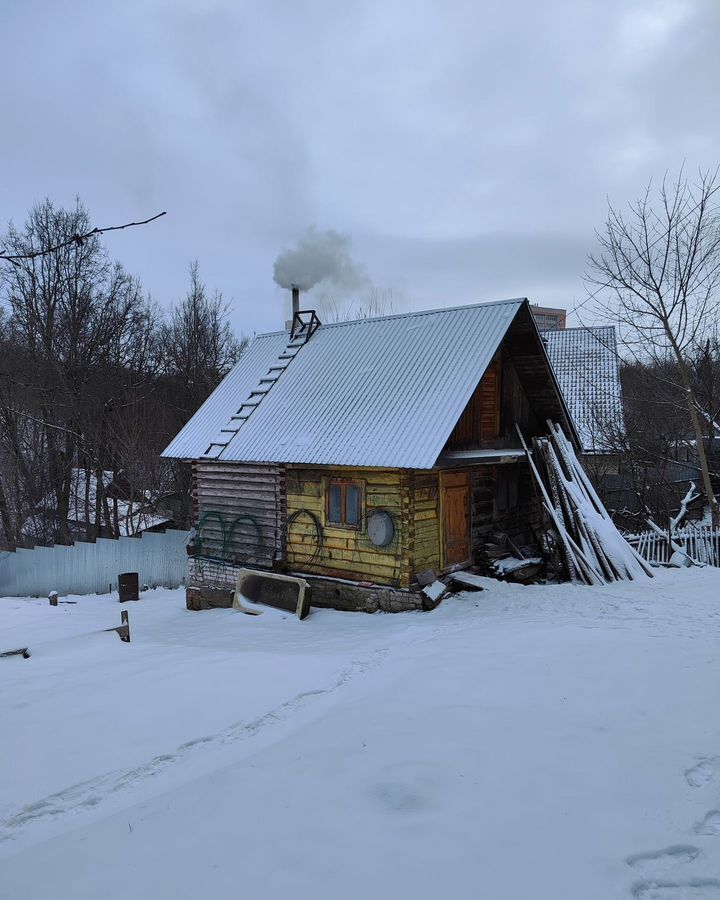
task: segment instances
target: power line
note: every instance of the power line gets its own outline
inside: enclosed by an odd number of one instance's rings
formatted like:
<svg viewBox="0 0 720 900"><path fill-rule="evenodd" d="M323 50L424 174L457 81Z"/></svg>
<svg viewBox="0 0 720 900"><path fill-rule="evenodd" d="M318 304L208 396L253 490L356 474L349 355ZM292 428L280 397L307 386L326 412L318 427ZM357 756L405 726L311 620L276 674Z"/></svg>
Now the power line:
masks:
<svg viewBox="0 0 720 900"><path fill-rule="evenodd" d="M16 265L25 260L30 260L53 253L70 246L82 246L86 240L94 236L110 232L148 224L166 215L166 210L145 220L101 228L95 228L85 233L80 234L76 233L69 238L51 247L20 254L10 254L0 253L0 260Z"/></svg>

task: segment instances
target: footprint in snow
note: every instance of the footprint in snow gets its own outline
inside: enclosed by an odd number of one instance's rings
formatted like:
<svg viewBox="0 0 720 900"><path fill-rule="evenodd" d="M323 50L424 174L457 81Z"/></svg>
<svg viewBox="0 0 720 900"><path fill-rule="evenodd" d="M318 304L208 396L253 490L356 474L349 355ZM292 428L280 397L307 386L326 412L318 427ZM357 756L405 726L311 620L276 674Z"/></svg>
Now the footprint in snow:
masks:
<svg viewBox="0 0 720 900"><path fill-rule="evenodd" d="M626 859L626 863L637 871L650 875L664 873L680 865L690 863L696 859L700 853L700 849L691 845L674 845L664 849L631 855Z"/></svg>
<svg viewBox="0 0 720 900"><path fill-rule="evenodd" d="M694 833L705 835L715 835L720 834L720 810L714 809L707 813L701 822L696 823L693 829Z"/></svg>
<svg viewBox="0 0 720 900"><path fill-rule="evenodd" d="M686 781L690 786L698 788L703 786L712 780L716 773L720 768L720 758L713 756L698 757L698 762L684 773Z"/></svg>
<svg viewBox="0 0 720 900"><path fill-rule="evenodd" d="M718 900L720 896L720 881L713 879L693 879L682 882L646 881L638 882L632 888L632 897L636 900Z"/></svg>
<svg viewBox="0 0 720 900"><path fill-rule="evenodd" d="M370 786L370 793L382 806L394 813L405 814L427 813L433 811L443 804L444 784L439 775L438 769L433 765L421 763L409 763L402 766L393 765L383 769L380 780Z"/></svg>

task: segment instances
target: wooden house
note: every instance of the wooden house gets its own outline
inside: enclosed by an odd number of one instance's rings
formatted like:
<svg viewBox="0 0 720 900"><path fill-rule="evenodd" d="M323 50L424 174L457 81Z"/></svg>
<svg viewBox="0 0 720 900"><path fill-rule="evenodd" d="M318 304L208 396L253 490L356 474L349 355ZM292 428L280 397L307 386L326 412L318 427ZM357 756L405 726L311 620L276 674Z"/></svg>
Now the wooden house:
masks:
<svg viewBox="0 0 720 900"><path fill-rule="evenodd" d="M421 609L417 576L467 565L489 532L500 529L518 543L528 542L539 522L539 507L515 426L527 437L546 432L546 419L558 420L577 447L577 437L526 299L515 300L322 325L312 313L296 313L292 330L257 336L226 378L163 453L192 463L196 535L189 562L188 607L195 608L229 604L238 567L244 565L306 575L313 588L313 604L348 609Z"/></svg>

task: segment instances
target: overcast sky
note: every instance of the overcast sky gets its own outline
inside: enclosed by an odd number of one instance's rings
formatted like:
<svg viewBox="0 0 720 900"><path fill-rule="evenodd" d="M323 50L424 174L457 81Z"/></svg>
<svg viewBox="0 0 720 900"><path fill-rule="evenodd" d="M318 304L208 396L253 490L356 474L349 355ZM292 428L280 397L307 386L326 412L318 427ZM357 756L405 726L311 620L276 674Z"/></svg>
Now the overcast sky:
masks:
<svg viewBox="0 0 720 900"><path fill-rule="evenodd" d="M8 2L0 10L0 63L3 73L0 218L21 224L32 201L48 196L65 205L80 195L97 225L116 224L167 209L167 217L144 228L107 236L107 246L163 305L184 292L189 262L197 256L202 278L232 301L233 326L246 333L282 327L285 293L272 282L273 259L311 225L351 235L353 255L381 291L391 290L397 312L520 296L570 308L585 296L581 277L609 198L618 205L636 197L650 177L676 170L685 158L690 170L720 163L720 0L501 0L422 0L163 2L155 0Z"/></svg>

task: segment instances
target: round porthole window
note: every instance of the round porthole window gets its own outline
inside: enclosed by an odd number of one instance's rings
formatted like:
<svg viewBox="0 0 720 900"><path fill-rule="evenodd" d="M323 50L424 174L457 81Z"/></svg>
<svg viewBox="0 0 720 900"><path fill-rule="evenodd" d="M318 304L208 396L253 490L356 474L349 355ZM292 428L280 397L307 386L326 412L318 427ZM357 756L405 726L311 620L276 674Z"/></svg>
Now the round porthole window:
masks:
<svg viewBox="0 0 720 900"><path fill-rule="evenodd" d="M380 510L371 513L368 517L367 522L367 531L369 539L375 546L382 547L388 546L392 542L394 535L394 525L392 517L387 511Z"/></svg>

